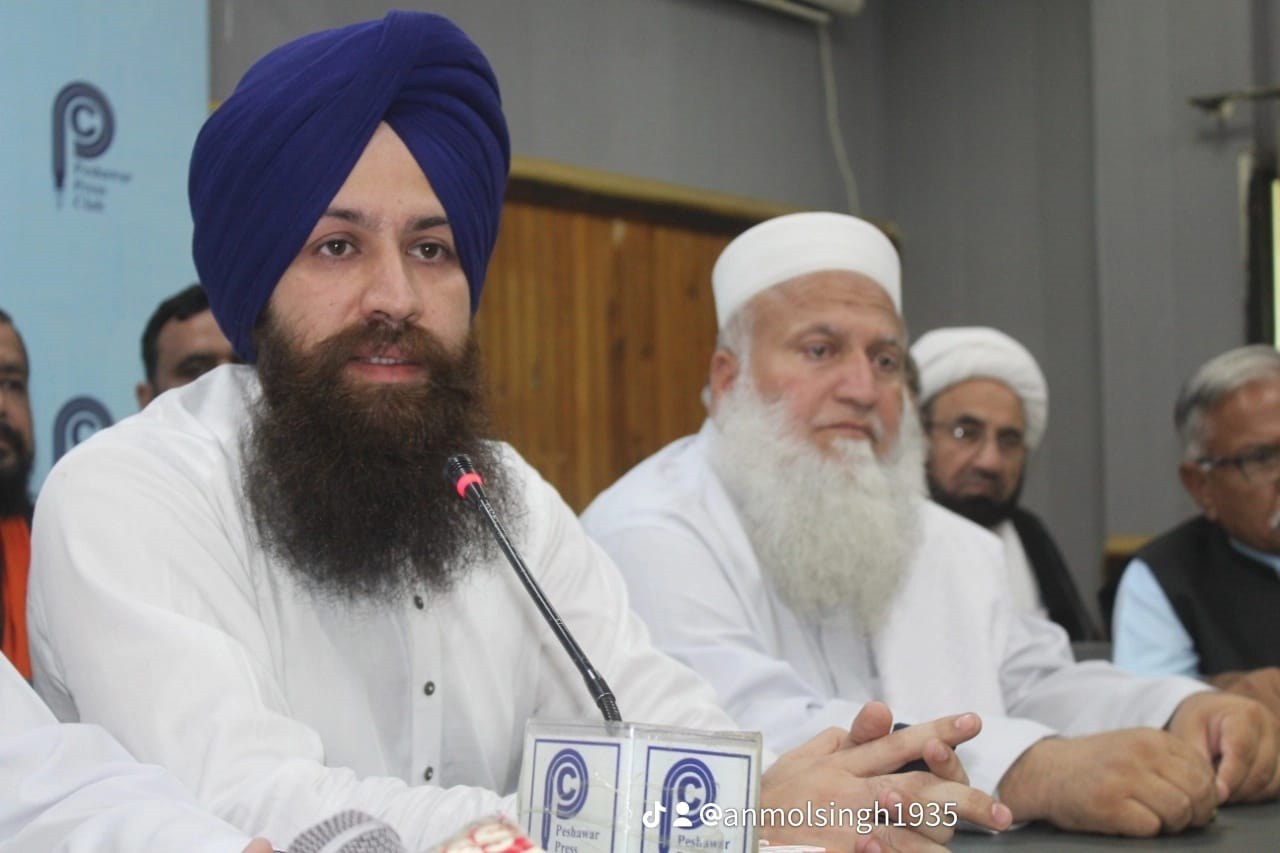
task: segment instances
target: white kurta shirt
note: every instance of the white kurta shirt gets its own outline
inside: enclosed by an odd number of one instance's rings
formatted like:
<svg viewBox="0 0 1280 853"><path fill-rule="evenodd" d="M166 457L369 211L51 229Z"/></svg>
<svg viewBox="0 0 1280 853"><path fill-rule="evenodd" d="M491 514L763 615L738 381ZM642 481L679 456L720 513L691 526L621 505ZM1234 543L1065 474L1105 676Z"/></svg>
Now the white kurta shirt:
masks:
<svg viewBox="0 0 1280 853"><path fill-rule="evenodd" d="M513 809L524 725L528 719L600 719L580 679L505 562L477 566L449 597L375 608L321 603L302 589L289 569L270 560L258 546L240 487L242 430L259 389L252 367L231 365L157 399L145 411L93 436L62 459L46 479L34 522L29 614L36 687L61 719L99 722L140 759L170 768L211 809L240 828L283 840L340 809L358 808L393 825L411 850L424 849L476 817ZM511 450L509 467L525 513L516 542L554 605L613 689L626 720L715 729L734 727L704 681L653 648L644 625L628 610L621 577L551 487Z"/></svg>
<svg viewBox="0 0 1280 853"><path fill-rule="evenodd" d="M1044 619L1014 613L1008 595L999 540L990 533L929 501L922 506L923 541L907 572L884 628L870 638L850 613L819 622L802 620L777 597L761 570L735 508L708 461L708 445L718 434L710 421L699 434L676 441L635 468L602 495L583 513L584 526L622 568L636 610L647 622L658 645L709 678L724 705L744 727L763 730L769 747L786 750L828 726L847 727L864 701L886 700L898 719L915 723L966 710L982 714L984 731L959 750L973 784L991 793L1014 760L1033 742L1055 732L1073 735L1132 725L1163 725L1181 700L1205 686L1190 679L1135 679L1102 662L1074 664L1065 631Z"/></svg>
<svg viewBox="0 0 1280 853"><path fill-rule="evenodd" d="M137 853L141 851L189 851L193 853L240 853L251 839L199 808L192 796L170 775L157 767L139 764L97 725L60 725L7 659L0 655L0 853Z"/></svg>
<svg viewBox="0 0 1280 853"><path fill-rule="evenodd" d="M1027 557L1020 537L1012 522L1006 519L991 529L1000 538L1004 551L1004 560L1006 568L1006 576L1014 609L1020 612L1034 613L1047 618L1047 611L1041 602L1039 588L1033 570Z"/></svg>

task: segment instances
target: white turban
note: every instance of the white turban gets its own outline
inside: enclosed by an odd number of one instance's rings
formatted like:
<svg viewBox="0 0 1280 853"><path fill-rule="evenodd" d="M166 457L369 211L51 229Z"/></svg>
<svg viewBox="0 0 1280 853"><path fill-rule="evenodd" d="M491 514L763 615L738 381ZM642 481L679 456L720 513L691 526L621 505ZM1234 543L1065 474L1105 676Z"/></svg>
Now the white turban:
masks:
<svg viewBox="0 0 1280 853"><path fill-rule="evenodd" d="M758 293L799 276L827 270L851 271L872 279L889 295L896 309L901 312L899 257L892 244L880 229L868 222L849 215L825 212L803 212L776 217L752 227L737 237L723 250L713 269L712 282L719 327L723 328L736 311Z"/></svg>
<svg viewBox="0 0 1280 853"><path fill-rule="evenodd" d="M1025 442L1033 450L1039 443L1046 429L1048 407L1047 384L1044 375L1030 352L1014 339L996 329L985 327L955 327L934 330L920 337L911 348L911 354L918 367L921 387L921 403L926 404L939 393L958 383L977 378L989 378L1002 382L1020 398L1026 424Z"/></svg>

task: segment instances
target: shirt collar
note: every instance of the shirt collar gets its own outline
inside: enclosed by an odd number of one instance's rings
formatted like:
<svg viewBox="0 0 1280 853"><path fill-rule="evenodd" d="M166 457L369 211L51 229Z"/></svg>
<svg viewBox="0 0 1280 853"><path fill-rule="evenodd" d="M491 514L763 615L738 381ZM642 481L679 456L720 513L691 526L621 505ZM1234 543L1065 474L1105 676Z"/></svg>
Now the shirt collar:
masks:
<svg viewBox="0 0 1280 853"><path fill-rule="evenodd" d="M1233 538L1229 537L1230 545L1239 552L1270 567L1280 576L1280 554L1267 553L1256 549L1246 545Z"/></svg>

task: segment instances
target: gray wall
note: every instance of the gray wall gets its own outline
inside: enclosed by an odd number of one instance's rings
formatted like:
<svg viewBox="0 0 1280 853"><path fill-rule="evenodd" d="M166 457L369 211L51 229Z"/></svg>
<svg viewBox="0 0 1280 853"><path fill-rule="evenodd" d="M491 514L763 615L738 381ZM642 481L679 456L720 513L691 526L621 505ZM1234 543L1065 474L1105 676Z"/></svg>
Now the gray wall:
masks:
<svg viewBox="0 0 1280 853"><path fill-rule="evenodd" d="M888 217L898 222L906 237L907 314L917 333L941 324L996 324L1025 342L1041 361L1051 386L1050 429L1028 477L1025 502L1045 515L1087 592L1097 587L1100 543L1107 534L1157 533L1194 510L1176 479L1178 451L1171 423L1172 401L1184 377L1209 356L1245 342L1241 160L1258 139L1270 140L1269 117L1248 105L1223 122L1206 117L1187 104L1190 95L1268 84L1277 31L1277 3L1267 0L1103 0L1083 3L1013 0L982 2L898 0L885 5L883 24Z"/></svg>
<svg viewBox="0 0 1280 853"><path fill-rule="evenodd" d="M1109 533L1157 533L1191 509L1173 475L1176 452L1168 414L1178 384L1203 358L1244 342L1243 279L1237 163L1259 133L1249 106L1221 124L1187 107L1188 95L1267 82L1280 21L1276 0L870 0L863 16L839 21L833 30L843 123L866 214L896 220L905 236L906 314L913 332L951 324L994 324L1022 339L1041 361L1051 385L1051 425L1027 482L1027 503L1049 519L1092 604L1102 539ZM844 196L826 134L814 29L729 0L436 0L428 6L457 20L486 50L502 82L515 153L805 207L842 209ZM246 66L272 46L312 29L377 16L398 3L373 0L211 0L213 98L225 98Z"/></svg>
<svg viewBox="0 0 1280 853"><path fill-rule="evenodd" d="M1089 7L1080 3L981 2L896 2L887 4L885 21L889 192L888 214L903 230L906 315L915 335L942 325L992 325L1023 341L1041 363L1050 387L1050 425L1042 445L1031 461L1023 501L1046 519L1087 594L1096 586L1103 529L1100 462L1103 431L1097 388L1099 369L1095 273Z"/></svg>
<svg viewBox="0 0 1280 853"><path fill-rule="evenodd" d="M1100 377L1107 426L1104 460L1107 529L1113 532L1142 532L1158 529L1193 509L1176 478L1177 447L1171 421L1172 401L1183 379L1208 357L1244 342L1244 258L1238 171L1240 156L1251 148L1253 108L1245 106L1224 123L1208 117L1186 104L1190 95L1245 88L1252 82L1253 50L1250 3L1244 0L1108 2L1093 3L1095 161L1101 352L1106 369Z"/></svg>
<svg viewBox="0 0 1280 853"><path fill-rule="evenodd" d="M448 15L473 37L492 61L501 85L515 153L738 195L816 208L844 209L844 195L827 135L814 27L749 5L719 0L433 0L429 3L388 0L211 0L212 97L224 99L249 65L274 45L313 30L381 16L390 8L418 8ZM846 139L858 176L865 210L884 209L883 154L878 12L839 22L833 31Z"/></svg>

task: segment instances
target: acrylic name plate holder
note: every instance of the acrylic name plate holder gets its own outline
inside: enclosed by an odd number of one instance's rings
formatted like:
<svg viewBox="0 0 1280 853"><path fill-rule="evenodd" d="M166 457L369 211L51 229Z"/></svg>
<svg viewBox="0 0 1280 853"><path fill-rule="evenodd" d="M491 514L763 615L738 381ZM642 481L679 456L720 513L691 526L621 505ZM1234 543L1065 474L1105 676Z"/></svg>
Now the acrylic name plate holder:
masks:
<svg viewBox="0 0 1280 853"><path fill-rule="evenodd" d="M757 853L757 829L741 817L757 812L762 745L759 733L709 732L627 723L547 722L531 721L527 724L519 791L519 822L530 838L550 853L675 853L679 851L734 853Z"/></svg>

